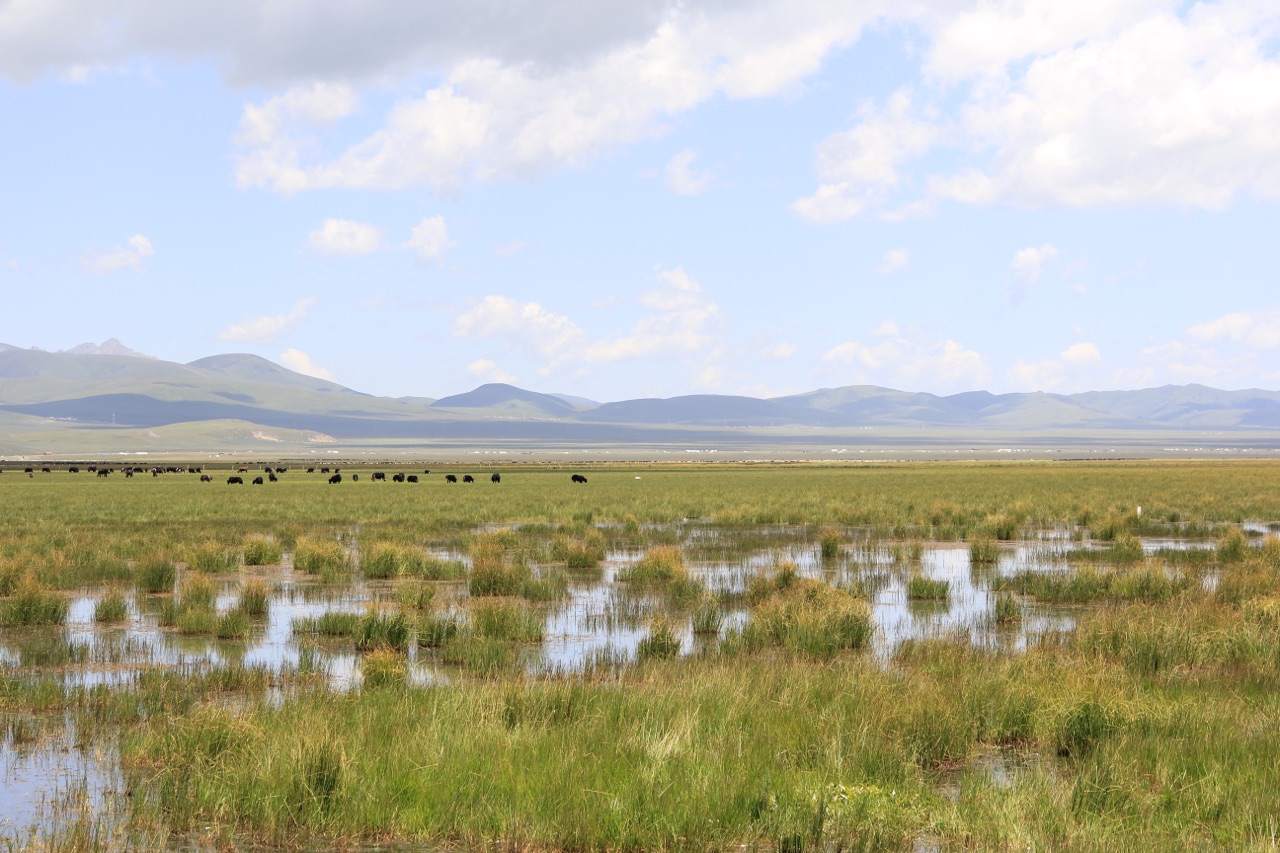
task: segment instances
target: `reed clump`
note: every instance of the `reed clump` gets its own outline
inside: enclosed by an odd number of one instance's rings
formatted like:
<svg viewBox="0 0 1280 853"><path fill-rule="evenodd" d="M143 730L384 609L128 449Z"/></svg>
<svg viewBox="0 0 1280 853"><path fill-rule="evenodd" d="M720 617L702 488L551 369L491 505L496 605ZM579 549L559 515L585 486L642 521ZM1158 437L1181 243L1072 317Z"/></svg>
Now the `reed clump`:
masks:
<svg viewBox="0 0 1280 853"><path fill-rule="evenodd" d="M833 561L839 558L842 550L842 544L840 531L833 527L825 527L819 533L819 554L823 561Z"/></svg>
<svg viewBox="0 0 1280 853"><path fill-rule="evenodd" d="M237 549L229 547L215 540L208 540L189 546L185 554L188 567L197 571L212 572L234 571L240 567L241 559L241 554ZM263 563L254 563L250 565L260 565Z"/></svg>
<svg viewBox="0 0 1280 853"><path fill-rule="evenodd" d="M525 583L532 579L532 572L524 562L516 561L506 548L512 537L499 533L487 533L475 538L470 549L472 563L468 586L471 596L519 596Z"/></svg>
<svg viewBox="0 0 1280 853"><path fill-rule="evenodd" d="M280 564L283 558L283 548L280 542L274 538L263 535L251 535L245 539L242 547L244 566L263 566Z"/></svg>
<svg viewBox="0 0 1280 853"><path fill-rule="evenodd" d="M60 624L65 621L69 606L66 599L40 582L30 575L25 575L18 581L9 595L0 602L0 624L7 626L36 626Z"/></svg>
<svg viewBox="0 0 1280 853"><path fill-rule="evenodd" d="M595 568L605 559L607 551L605 537L597 528L590 528L579 537L573 538L566 536L557 537L553 547L553 555L555 559L563 560L569 568Z"/></svg>
<svg viewBox="0 0 1280 853"><path fill-rule="evenodd" d="M670 659L678 655L681 649L681 642L675 631L674 627L666 617L658 617L651 622L647 634L640 641L637 646L637 658L641 661Z"/></svg>
<svg viewBox="0 0 1280 853"><path fill-rule="evenodd" d="M970 540L969 554L971 563L981 565L995 564L999 558L999 549L995 538L980 537Z"/></svg>
<svg viewBox="0 0 1280 853"><path fill-rule="evenodd" d="M255 578L247 581L242 588L238 609L244 612L248 617L263 617L267 615L269 610L270 588L264 580Z"/></svg>
<svg viewBox="0 0 1280 853"><path fill-rule="evenodd" d="M475 604L470 611L471 628L480 637L518 643L538 643L543 639L545 619L541 613L520 600L502 599Z"/></svg>
<svg viewBox="0 0 1280 853"><path fill-rule="evenodd" d="M817 658L830 658L840 651L864 648L869 642L874 630L870 607L864 600L815 580L796 578L781 586L775 586L775 592L754 604L749 620L740 633L740 641L749 650L773 646ZM736 638L730 637L729 648L736 644Z"/></svg>
<svg viewBox="0 0 1280 853"><path fill-rule="evenodd" d="M347 569L349 564L347 554L340 543L335 539L307 537L297 539L292 563L296 569L311 574L316 574L324 576L335 575Z"/></svg>
<svg viewBox="0 0 1280 853"><path fill-rule="evenodd" d="M382 649L403 652L407 650L413 641L414 627L413 623L403 612L386 613L371 609L360 621L354 633L356 649L363 651Z"/></svg>
<svg viewBox="0 0 1280 853"><path fill-rule="evenodd" d="M159 557L147 559L138 565L137 570L138 585L143 592L155 594L172 592L176 581L177 571L174 563L170 560Z"/></svg>
<svg viewBox="0 0 1280 853"><path fill-rule="evenodd" d="M369 578L387 579L408 576L422 577L426 572L428 564L434 560L425 550L416 546L390 542L376 542L361 553L360 567L364 575Z"/></svg>
<svg viewBox="0 0 1280 853"><path fill-rule="evenodd" d="M640 560L618 573L618 580L638 586L658 586L681 583L688 580L688 574L681 551L677 546L661 545L649 549Z"/></svg>
<svg viewBox="0 0 1280 853"><path fill-rule="evenodd" d="M362 684L365 689L401 688L407 684L408 665L406 657L391 649L375 649L364 655L361 662Z"/></svg>
<svg viewBox="0 0 1280 853"><path fill-rule="evenodd" d="M129 615L128 601L122 589L114 586L108 588L95 604L94 611L94 621L100 623L117 623L125 621Z"/></svg>
<svg viewBox="0 0 1280 853"><path fill-rule="evenodd" d="M948 599L950 592L950 583L944 579L932 579L920 574L914 574L908 579L907 590L907 596L909 600L928 601L944 601Z"/></svg>

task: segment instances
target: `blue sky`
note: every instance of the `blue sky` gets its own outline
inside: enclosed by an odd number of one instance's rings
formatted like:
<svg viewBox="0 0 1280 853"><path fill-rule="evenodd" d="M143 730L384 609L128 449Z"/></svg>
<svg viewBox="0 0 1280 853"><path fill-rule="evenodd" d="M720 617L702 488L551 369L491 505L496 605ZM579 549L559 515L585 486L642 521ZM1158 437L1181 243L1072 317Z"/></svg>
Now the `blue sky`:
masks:
<svg viewBox="0 0 1280 853"><path fill-rule="evenodd" d="M1280 6L1269 0L1190 4L1152 0L874 2L591 0L292 3L279 0L0 1L0 288L0 342L55 350L114 337L147 354L178 361L242 350L379 395L446 396L490 380L604 400L697 393L775 395L861 382L929 392L1120 389L1197 382L1228 388L1280 386Z"/></svg>

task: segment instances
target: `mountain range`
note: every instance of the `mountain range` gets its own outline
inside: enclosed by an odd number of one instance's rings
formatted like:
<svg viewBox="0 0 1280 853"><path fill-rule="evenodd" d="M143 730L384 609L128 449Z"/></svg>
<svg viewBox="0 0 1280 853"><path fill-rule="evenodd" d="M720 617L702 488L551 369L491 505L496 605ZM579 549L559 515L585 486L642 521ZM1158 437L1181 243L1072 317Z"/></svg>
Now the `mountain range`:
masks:
<svg viewBox="0 0 1280 853"><path fill-rule="evenodd" d="M7 438L25 434L100 433L105 430L186 430L198 442L199 425L216 425L221 434L269 435L281 431L299 441L490 439L579 442L678 441L716 434L811 437L815 431L847 432L872 428L943 428L1004 431L1145 431L1149 432L1264 431L1280 429L1280 392L1256 389L1229 391L1197 385L1071 394L970 392L944 396L864 385L847 386L767 399L709 394L598 403L572 395L539 393L504 384L486 384L464 394L442 397L381 398L293 371L249 353L214 355L184 364L143 356L114 340L58 353L0 344L0 453Z"/></svg>

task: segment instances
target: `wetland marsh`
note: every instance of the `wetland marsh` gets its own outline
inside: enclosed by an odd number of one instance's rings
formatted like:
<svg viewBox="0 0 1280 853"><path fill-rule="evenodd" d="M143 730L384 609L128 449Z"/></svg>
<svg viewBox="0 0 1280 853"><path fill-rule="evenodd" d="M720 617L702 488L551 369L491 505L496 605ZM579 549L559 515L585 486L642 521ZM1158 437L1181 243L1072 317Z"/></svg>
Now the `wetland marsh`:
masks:
<svg viewBox="0 0 1280 853"><path fill-rule="evenodd" d="M0 813L0 833L14 849L228 849L426 844L438 848L765 850L1275 849L1280 830L1280 465L1264 462L1060 463L842 466L503 466L500 485L478 468L476 484L445 484L445 469L343 468L361 479L335 484L296 465L265 486L201 483L193 473L134 478L66 473L0 476ZM418 473L422 483L372 482L369 473Z"/></svg>

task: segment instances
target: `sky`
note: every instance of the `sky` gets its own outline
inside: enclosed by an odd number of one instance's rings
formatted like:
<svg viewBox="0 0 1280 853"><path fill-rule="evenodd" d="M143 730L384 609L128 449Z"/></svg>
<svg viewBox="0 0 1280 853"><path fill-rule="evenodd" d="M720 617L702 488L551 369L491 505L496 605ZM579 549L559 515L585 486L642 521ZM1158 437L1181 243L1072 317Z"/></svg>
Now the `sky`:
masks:
<svg viewBox="0 0 1280 853"><path fill-rule="evenodd" d="M0 342L55 351L111 338L158 358L182 362L242 351L376 395L442 397L495 381L602 401L706 393L775 396L859 383L943 394L974 390L1073 392L1202 383L1222 388L1280 388L1280 3L1270 0L1191 3L1159 0L439 0L0 0Z"/></svg>

